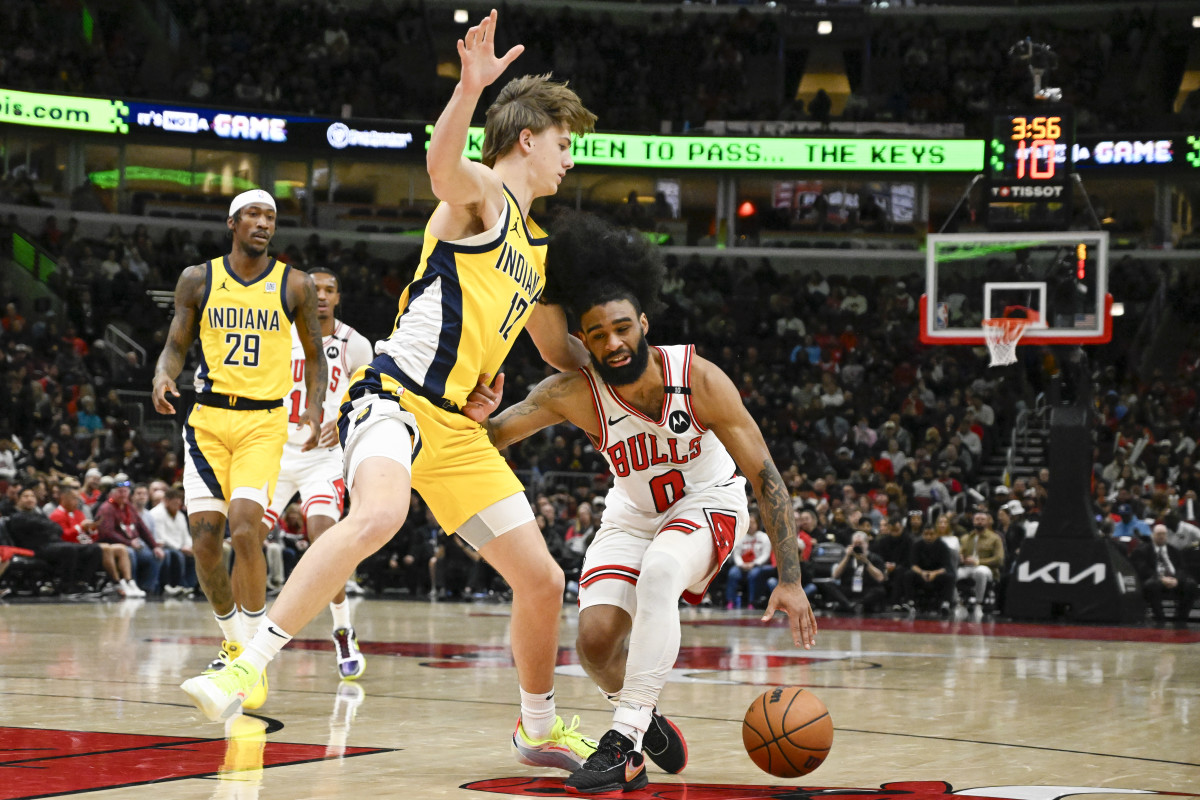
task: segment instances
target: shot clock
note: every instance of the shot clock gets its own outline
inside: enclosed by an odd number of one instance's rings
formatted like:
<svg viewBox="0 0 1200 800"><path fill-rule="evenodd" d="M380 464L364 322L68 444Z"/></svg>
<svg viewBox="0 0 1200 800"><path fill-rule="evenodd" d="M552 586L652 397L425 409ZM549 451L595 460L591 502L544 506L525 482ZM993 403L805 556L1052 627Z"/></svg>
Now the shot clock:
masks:
<svg viewBox="0 0 1200 800"><path fill-rule="evenodd" d="M1071 157L1074 140L1074 117L1070 107L1045 105L996 115L993 119L992 134L988 149L988 225L999 230L1066 228L1070 221L1071 179Z"/></svg>

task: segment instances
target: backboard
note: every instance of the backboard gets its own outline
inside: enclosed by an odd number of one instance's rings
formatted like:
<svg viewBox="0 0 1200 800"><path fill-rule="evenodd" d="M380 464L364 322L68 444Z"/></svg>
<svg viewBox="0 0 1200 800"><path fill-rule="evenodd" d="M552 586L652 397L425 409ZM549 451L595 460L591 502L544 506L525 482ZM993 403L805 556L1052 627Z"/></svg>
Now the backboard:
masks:
<svg viewBox="0 0 1200 800"><path fill-rule="evenodd" d="M1023 344L1103 344L1111 339L1111 297L1107 292L1108 232L1011 233L1007 234L932 234L927 237L926 258L927 271L926 294L920 298L921 340L928 344L985 344L982 319L1004 316L1007 309L1018 306L1034 310L1036 318L1019 342Z"/></svg>

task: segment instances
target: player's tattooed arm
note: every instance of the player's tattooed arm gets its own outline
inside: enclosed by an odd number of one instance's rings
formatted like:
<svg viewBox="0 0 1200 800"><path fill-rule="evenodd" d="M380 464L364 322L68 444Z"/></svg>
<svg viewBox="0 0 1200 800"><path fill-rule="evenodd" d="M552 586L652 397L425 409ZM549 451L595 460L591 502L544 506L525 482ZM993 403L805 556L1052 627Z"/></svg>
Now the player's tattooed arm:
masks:
<svg viewBox="0 0 1200 800"><path fill-rule="evenodd" d="M762 462L756 481L752 480L759 503L760 516L771 540L776 557L780 581L788 583L799 583L801 579L796 525L790 495L781 475L771 459L767 458Z"/></svg>
<svg viewBox="0 0 1200 800"><path fill-rule="evenodd" d="M166 399L167 393L179 397L175 381L183 367L188 349L197 336L199 328L199 312L207 280L208 265L202 264L187 267L178 280L174 295L175 311L163 349L157 361L153 383L153 403L158 412L164 414L175 414L174 406Z"/></svg>
<svg viewBox="0 0 1200 800"><path fill-rule="evenodd" d="M537 385L525 399L507 409L497 416L486 421L484 426L490 439L497 448L502 448L521 440L549 426L564 421L569 421L594 435L598 434L598 427L588 399L585 404L579 401L584 399L580 392L584 379L577 373L563 373L550 376ZM585 422L584 410L592 416L591 422Z"/></svg>
<svg viewBox="0 0 1200 800"><path fill-rule="evenodd" d="M789 493L780 473L774 464L760 430L746 409L734 384L718 367L697 356L692 366L692 407L699 422L713 431L732 456L739 469L750 483L758 501L761 520L772 543L780 581L770 597L762 621L770 620L777 611L784 611L788 616L794 643L809 648L815 644L817 625L802 584L796 526Z"/></svg>
<svg viewBox="0 0 1200 800"><path fill-rule="evenodd" d="M303 449L310 450L319 442L323 409L328 381L328 364L323 351L323 340L320 324L317 318L317 301L315 285L310 276L297 270L292 270L289 275L288 294L296 299L295 314L296 332L305 354L305 377L307 396L307 407L300 420L310 426L310 437Z"/></svg>

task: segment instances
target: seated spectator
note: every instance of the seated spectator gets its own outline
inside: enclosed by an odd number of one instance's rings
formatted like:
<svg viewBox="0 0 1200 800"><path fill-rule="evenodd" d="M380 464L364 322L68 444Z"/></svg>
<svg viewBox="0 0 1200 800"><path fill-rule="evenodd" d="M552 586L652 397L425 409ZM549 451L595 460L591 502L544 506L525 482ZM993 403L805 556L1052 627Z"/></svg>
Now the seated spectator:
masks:
<svg viewBox="0 0 1200 800"><path fill-rule="evenodd" d="M1132 503L1126 502L1119 505L1116 510L1120 519L1114 526L1112 535L1116 538L1135 538L1149 539L1152 533L1150 526L1146 521L1136 516Z"/></svg>
<svg viewBox="0 0 1200 800"><path fill-rule="evenodd" d="M64 541L60 526L41 513L38 507L37 495L32 487L20 488L17 498L15 512L8 518L7 525L9 534L15 546L33 551L35 557L48 563L54 574L57 591L75 593L88 591L92 579L102 566L102 552L97 544L83 544Z"/></svg>
<svg viewBox="0 0 1200 800"><path fill-rule="evenodd" d="M886 582L885 561L870 550L869 537L864 531L854 532L851 546L846 549L841 561L833 567L832 575L833 581L822 585L822 590L836 606L838 610L845 612L876 612L881 610L886 597Z"/></svg>
<svg viewBox="0 0 1200 800"><path fill-rule="evenodd" d="M998 581L1004 561L1004 542L991 527L991 515L983 511L977 511L972 517L973 529L959 538L961 558L957 573L957 580L969 582L974 590L967 598L967 603L972 606L983 602L988 587Z"/></svg>
<svg viewBox="0 0 1200 800"><path fill-rule="evenodd" d="M114 477L114 484L107 499L101 503L96 513L98 525L99 541L125 545L129 550L134 566L137 584L141 590L149 593L157 590L160 566L165 554L130 501L130 492L132 484L127 475L120 473Z"/></svg>
<svg viewBox="0 0 1200 800"><path fill-rule="evenodd" d="M936 526L923 528L921 538L913 542L909 558L910 568L901 574L904 587L904 607L911 611L920 600L927 599L937 603L941 613L946 616L950 613L954 587L954 582L951 576L952 563L950 550L941 539ZM943 515L938 522L947 517Z"/></svg>
<svg viewBox="0 0 1200 800"><path fill-rule="evenodd" d="M184 492L177 488L168 488L161 501L148 512L154 522L155 538L164 550L164 557L160 574L160 585L163 592L168 597L186 594L196 587L197 583L191 537L186 513L182 509L184 498Z"/></svg>
<svg viewBox="0 0 1200 800"><path fill-rule="evenodd" d="M1175 621L1178 626L1186 626L1196 595L1197 586L1195 580L1184 570L1182 552L1167 542L1168 530L1165 525L1159 524L1154 526L1150 541L1144 542L1133 552L1131 560L1142 583L1143 593L1156 623L1165 621L1163 602L1164 597L1171 597L1175 603Z"/></svg>
<svg viewBox="0 0 1200 800"><path fill-rule="evenodd" d="M80 483L71 478L60 482L58 494L59 504L48 517L61 527L63 541L87 545L93 544L97 525L80 503L79 495ZM121 596L128 599L141 598L146 596L133 581L129 554L125 546L109 543L98 543L101 553L101 565Z"/></svg>
<svg viewBox="0 0 1200 800"><path fill-rule="evenodd" d="M749 531L738 543L733 550L725 585L726 609L743 608L754 608L762 585L763 572L771 558L772 549L769 537L762 529L757 514L751 511ZM744 586L746 591L744 601L740 593Z"/></svg>

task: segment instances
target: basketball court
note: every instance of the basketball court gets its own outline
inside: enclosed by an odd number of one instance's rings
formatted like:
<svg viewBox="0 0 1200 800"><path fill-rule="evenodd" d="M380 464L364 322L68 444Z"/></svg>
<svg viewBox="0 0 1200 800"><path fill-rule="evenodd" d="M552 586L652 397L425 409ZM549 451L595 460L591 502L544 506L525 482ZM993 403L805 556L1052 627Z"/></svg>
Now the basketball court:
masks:
<svg viewBox="0 0 1200 800"><path fill-rule="evenodd" d="M1040 800L1087 792L1104 798L1136 793L1200 793L1200 631L1166 628L1007 624L962 620L823 618L816 651L794 649L782 619L764 628L752 611L684 610L683 650L662 698L662 709L687 736L691 761L678 777L650 769L650 785L626 798L805 798L823 786L825 795L936 798L954 794ZM354 614L369 668L357 686L338 684L324 618L310 624L270 667L271 694L265 706L230 727L206 721L177 687L217 653L217 630L204 603L164 602L0 605L0 696L0 800L78 795L90 798L213 800L236 798L462 798L562 796L565 773L524 767L513 760L509 740L518 710L514 672L507 648L508 606L360 600ZM777 684L805 686L828 705L837 732L826 763L805 778L782 780L758 771L742 748L741 719L754 697ZM582 716L584 730L597 739L607 727L610 711L577 664L573 648L576 612L568 607L563 614L557 697L561 714Z"/></svg>

